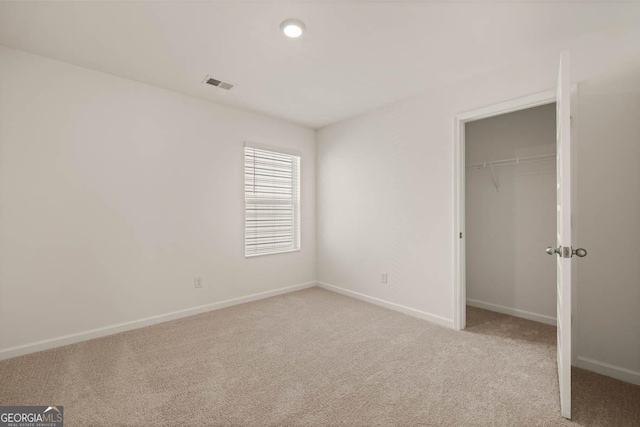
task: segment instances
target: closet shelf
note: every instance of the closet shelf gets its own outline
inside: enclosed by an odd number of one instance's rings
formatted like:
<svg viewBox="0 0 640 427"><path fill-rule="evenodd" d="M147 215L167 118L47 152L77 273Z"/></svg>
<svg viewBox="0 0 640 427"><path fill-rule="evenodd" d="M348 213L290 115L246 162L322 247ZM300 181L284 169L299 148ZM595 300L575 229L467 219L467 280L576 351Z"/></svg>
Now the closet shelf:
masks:
<svg viewBox="0 0 640 427"><path fill-rule="evenodd" d="M490 168L494 167L537 162L555 160L557 155L553 154L548 154L546 155L542 155L523 157L485 162L468 165L465 167L469 169L471 168L475 169Z"/></svg>
<svg viewBox="0 0 640 427"><path fill-rule="evenodd" d="M494 171L494 167L513 165L538 162L556 160L556 154L548 154L546 155L542 155L522 157L479 163L468 165L465 167L468 169L478 169L489 168L491 172L496 190L499 191L499 183Z"/></svg>

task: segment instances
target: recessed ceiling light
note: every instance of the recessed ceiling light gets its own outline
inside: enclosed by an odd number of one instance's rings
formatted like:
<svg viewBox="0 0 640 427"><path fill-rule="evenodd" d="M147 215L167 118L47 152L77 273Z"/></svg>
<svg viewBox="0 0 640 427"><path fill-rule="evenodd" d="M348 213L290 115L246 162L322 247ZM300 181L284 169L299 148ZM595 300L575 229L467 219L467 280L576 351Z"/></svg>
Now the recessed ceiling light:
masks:
<svg viewBox="0 0 640 427"><path fill-rule="evenodd" d="M280 24L280 28L287 37L292 38L298 38L304 33L306 29L306 25L302 21L295 19L287 19Z"/></svg>

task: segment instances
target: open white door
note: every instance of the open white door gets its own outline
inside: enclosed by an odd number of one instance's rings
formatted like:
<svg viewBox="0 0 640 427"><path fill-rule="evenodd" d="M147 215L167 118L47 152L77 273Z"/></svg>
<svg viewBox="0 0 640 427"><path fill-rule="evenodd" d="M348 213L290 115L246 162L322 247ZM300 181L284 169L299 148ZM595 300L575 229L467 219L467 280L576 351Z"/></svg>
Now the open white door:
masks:
<svg viewBox="0 0 640 427"><path fill-rule="evenodd" d="M547 247L547 253L551 255L557 255L557 358L561 411L563 417L571 419L571 409L572 309L572 269L571 258L575 255L582 257L587 256L587 251L581 248L574 250L572 246L572 191L571 110L570 58L568 50L561 53L556 102L557 102L557 238L556 247Z"/></svg>
<svg viewBox="0 0 640 427"><path fill-rule="evenodd" d="M571 415L571 319L572 304L571 299L572 276L571 265L572 250L571 243L571 126L571 107L570 61L569 52L564 50L561 54L557 91L557 244L556 249L548 248L547 251L557 255L557 358L561 411L563 417L570 419Z"/></svg>

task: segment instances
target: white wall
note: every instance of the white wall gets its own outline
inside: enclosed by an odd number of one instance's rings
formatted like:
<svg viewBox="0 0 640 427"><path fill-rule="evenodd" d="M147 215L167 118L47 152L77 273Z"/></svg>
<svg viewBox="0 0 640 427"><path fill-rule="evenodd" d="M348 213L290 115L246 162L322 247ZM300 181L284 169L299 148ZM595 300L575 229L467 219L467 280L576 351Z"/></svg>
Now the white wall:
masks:
<svg viewBox="0 0 640 427"><path fill-rule="evenodd" d="M569 47L572 53L572 82L586 82L584 92L579 89L579 110L575 118L580 148L578 171L580 207L577 244L590 250L589 257L581 260L581 268L600 271L596 276L579 270L579 285L577 324L580 336L576 352L582 357L595 360L599 369L611 364L615 373L640 383L640 351L638 347L640 307L637 253L630 244L639 242L636 210L640 189L637 158L638 132L630 124L638 121L640 111L628 98L637 99L637 91L628 93L604 88L607 97L597 95L598 90L589 86L599 76L608 76L617 68L640 74L640 33L636 30L618 29L596 34L562 46L554 46L532 58L421 96L374 111L320 130L318 136L318 279L322 282L434 315L450 324L453 311L453 243L458 231L454 229L453 175L454 169L453 117L460 113L555 87L560 49ZM603 196L602 186L589 185L609 173L604 182L611 184L614 177L619 178L623 170L630 179L616 179ZM622 233L622 223L627 234L622 241L628 252L618 258L611 251L622 242L614 239ZM602 157L608 145L619 149L613 159L628 157L623 164ZM597 296L608 293L605 305L592 313L593 306L601 303ZM380 271L389 271L389 285L380 284ZM592 105L604 97L607 101L606 108ZM623 120L628 126L620 131L613 124ZM609 275L617 275L615 288L610 287ZM599 207L598 212L584 213L586 206ZM594 137L593 128L600 129ZM597 255L608 250L608 255Z"/></svg>
<svg viewBox="0 0 640 427"><path fill-rule="evenodd" d="M640 57L636 65L628 68L622 67L601 77L590 80L581 85L578 108L579 119L578 186L578 237L580 245L588 250L587 257L578 261L578 321L579 365L596 368L606 375L610 371L593 364L593 361L604 361L615 366L625 367L636 372L637 384L640 384L640 274Z"/></svg>
<svg viewBox="0 0 640 427"><path fill-rule="evenodd" d="M66 335L285 287L315 280L315 131L283 121L199 100L153 87L10 49L0 48L0 350ZM302 248L300 252L244 259L243 145L245 140L302 151ZM203 276L204 289L194 289L194 276Z"/></svg>
<svg viewBox="0 0 640 427"><path fill-rule="evenodd" d="M556 261L543 250L555 242L556 210L556 174L554 161L538 162L493 168L499 184L499 191L496 190L490 169L466 168L466 274L467 300L469 304L554 324L556 316ZM556 155L556 116L555 103L467 123L465 130L466 165L505 159L548 154Z"/></svg>

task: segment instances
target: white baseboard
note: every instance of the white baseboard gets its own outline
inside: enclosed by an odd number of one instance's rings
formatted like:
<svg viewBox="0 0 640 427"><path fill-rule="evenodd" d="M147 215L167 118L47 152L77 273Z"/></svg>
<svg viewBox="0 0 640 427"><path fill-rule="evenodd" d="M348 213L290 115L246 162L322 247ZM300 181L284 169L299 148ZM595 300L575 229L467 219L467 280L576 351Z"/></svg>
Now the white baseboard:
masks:
<svg viewBox="0 0 640 427"><path fill-rule="evenodd" d="M308 282L259 293L204 305L141 319L62 336L8 348L0 349L0 360L3 360L27 354L76 343L161 323L186 317L271 297L316 286L316 282Z"/></svg>
<svg viewBox="0 0 640 427"><path fill-rule="evenodd" d="M636 385L640 385L640 372L628 369L614 365L579 356L577 358L577 367L610 377Z"/></svg>
<svg viewBox="0 0 640 427"><path fill-rule="evenodd" d="M370 303L392 310L396 311L434 323L444 327L453 328L453 320L447 318L398 304L377 298L343 288L322 282L317 282L318 286L327 290L351 297Z"/></svg>
<svg viewBox="0 0 640 427"><path fill-rule="evenodd" d="M485 302L472 299L467 299L466 301L467 305L488 310L510 315L513 316L535 321L546 324L556 326L557 324L555 317L539 314L527 311Z"/></svg>

